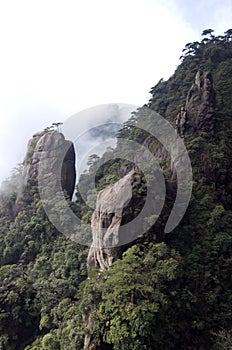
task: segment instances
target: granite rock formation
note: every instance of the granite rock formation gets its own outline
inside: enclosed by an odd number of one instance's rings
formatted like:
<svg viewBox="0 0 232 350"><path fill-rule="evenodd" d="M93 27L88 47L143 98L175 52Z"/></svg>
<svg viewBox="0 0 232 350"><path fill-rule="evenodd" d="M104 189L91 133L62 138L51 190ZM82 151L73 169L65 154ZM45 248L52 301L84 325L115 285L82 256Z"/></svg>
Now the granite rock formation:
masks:
<svg viewBox="0 0 232 350"><path fill-rule="evenodd" d="M88 269L95 268L100 268L100 270L104 270L109 269L113 262L117 257L120 243L119 230L121 222L122 222L123 210L129 203L132 197L132 190L134 178L134 170L131 170L130 172L113 185L99 192L97 199L96 207L92 217L91 223L93 239L89 252L87 261Z"/></svg>
<svg viewBox="0 0 232 350"><path fill-rule="evenodd" d="M14 209L14 216L16 216L19 210L21 210L23 206L31 201L30 195L25 189L33 185L37 185L39 172L44 178L44 179L52 184L54 189L59 188L59 183L61 188L71 200L74 191L76 178L75 163L75 154L74 147L71 141L66 140L63 134L57 131L43 131L41 132L37 132L28 142L26 155L23 164L22 180L23 183L22 188L18 188L18 193Z"/></svg>
<svg viewBox="0 0 232 350"><path fill-rule="evenodd" d="M215 107L216 101L216 96L213 85L213 81L212 76L210 72L203 72L199 70L196 75L194 83L190 89L187 96L185 107L182 107L180 112L178 113L176 121L176 126L178 134L182 137L187 130L193 132L195 131L199 133L207 133L212 131L214 126Z"/></svg>

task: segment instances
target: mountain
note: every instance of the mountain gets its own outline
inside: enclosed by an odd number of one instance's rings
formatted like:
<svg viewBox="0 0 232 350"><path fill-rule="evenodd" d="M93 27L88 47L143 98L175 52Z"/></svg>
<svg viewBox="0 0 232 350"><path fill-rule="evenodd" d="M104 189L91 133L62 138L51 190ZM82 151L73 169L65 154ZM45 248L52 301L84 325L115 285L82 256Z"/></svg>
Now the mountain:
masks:
<svg viewBox="0 0 232 350"><path fill-rule="evenodd" d="M102 158L93 158L88 173L81 175L76 191L77 201L71 202L75 174L73 146L59 133L50 132L34 136L37 142L30 142L23 168L15 172L6 184L7 191L0 193L0 239L1 243L0 262L1 291L0 296L0 349L15 350L59 349L134 350L138 349L173 350L208 350L232 349L231 305L232 195L232 170L231 166L232 134L232 29L225 32L223 36L214 36L212 30L205 30L201 42L188 43L183 51L182 61L171 78L166 81L161 80L151 90L151 98L148 104L137 110L118 132L118 142L115 149L108 149ZM93 240L90 249L69 239L53 226L46 214L38 187L36 155L40 138L46 138L49 145L54 145L54 139L68 146L69 152L63 158L68 165L59 164L53 175L64 171L63 184L59 190L64 191L67 205L88 226L92 225ZM184 153L173 154L173 148L164 145L176 140L166 135L159 135L160 120L168 121L175 131L174 135L184 144L191 162L193 181L183 185L186 190L192 186L192 195L187 209L181 221L171 230L165 230L179 194L180 178L183 183L186 176L183 166ZM61 222L69 222L59 197L56 193L50 204L59 210ZM150 133L155 122L158 140ZM60 155L56 150L51 163L55 164ZM134 146L127 149L122 139ZM95 175L96 189L91 184ZM87 203L80 195L86 193ZM87 234L82 226L81 236ZM95 203L95 211L91 207L91 203ZM150 200L146 207L146 197ZM142 216L142 224L137 219ZM136 144L142 146L136 150Z"/></svg>

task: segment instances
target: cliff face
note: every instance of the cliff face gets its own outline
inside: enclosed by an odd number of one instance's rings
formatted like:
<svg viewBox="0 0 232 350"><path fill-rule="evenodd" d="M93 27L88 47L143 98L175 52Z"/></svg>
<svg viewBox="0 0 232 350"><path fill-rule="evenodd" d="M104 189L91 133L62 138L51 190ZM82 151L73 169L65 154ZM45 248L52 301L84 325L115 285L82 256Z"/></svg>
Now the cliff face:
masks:
<svg viewBox="0 0 232 350"><path fill-rule="evenodd" d="M26 183L31 180L36 180L38 175L38 170L41 166L41 172L49 177L57 176L57 181L59 181L58 171L62 161L61 178L62 188L64 189L71 200L73 194L76 176L75 167L75 153L73 145L71 141L67 141L62 134L56 131L52 131L50 132L39 132L33 135L33 138L28 143L27 151L24 163L23 176Z"/></svg>
<svg viewBox="0 0 232 350"><path fill-rule="evenodd" d="M56 131L44 131L35 133L28 143L26 155L23 164L22 178L24 187L29 187L34 184L37 184L39 171L45 178L52 179L55 189L57 181L61 181L62 188L66 193L70 199L72 198L75 186L76 177L75 164L75 154L74 147L71 141L65 140L64 135ZM18 192L16 203L14 207L14 217L18 212L27 203L31 201L30 195L21 188Z"/></svg>
<svg viewBox="0 0 232 350"><path fill-rule="evenodd" d="M96 208L92 216L91 225L92 229L93 241L88 254L87 265L89 270L94 267L99 267L102 271L110 268L113 262L117 258L118 250L118 246L120 242L119 229L122 221L123 211L130 201L132 197L132 185L134 177L134 170L131 170L129 173L113 185L99 192L96 205Z"/></svg>
<svg viewBox="0 0 232 350"><path fill-rule="evenodd" d="M110 268L113 262L117 258L118 252L119 230L122 220L123 206L130 201L132 190L132 186L134 174L132 169L129 174L125 175L122 179L113 185L99 192L95 210L93 214L91 224L92 228L93 242L89 252L87 264L89 270L94 267L103 270ZM195 77L195 81L188 92L185 105L178 114L176 120L176 126L177 132L182 138L187 133L195 133L208 135L212 131L214 126L215 108L216 95L214 90L212 77L209 72L198 71ZM169 154L163 145L156 152L156 158L162 162L168 160ZM148 135L143 144L148 149L152 146L153 138ZM171 178L175 184L176 176L175 169L170 159Z"/></svg>
<svg viewBox="0 0 232 350"><path fill-rule="evenodd" d="M93 242L89 252L87 265L89 270L94 267L103 270L110 268L113 262L117 257L117 247L119 240L119 229L121 224L123 208L128 201L129 203L131 196L134 171L132 170L126 175L122 179L113 185L101 191L98 195L95 212L94 210L91 223L92 227ZM177 132L182 138L187 133L195 133L208 135L213 130L214 126L216 95L214 90L212 77L211 73L207 72L198 71L195 77L195 81L188 92L185 105L178 114L176 120L176 126ZM162 145L156 152L156 158L161 161L166 161L169 157L167 150ZM143 144L148 149L152 146L153 138L149 135L145 140ZM175 180L175 169L171 161L172 182Z"/></svg>
<svg viewBox="0 0 232 350"><path fill-rule="evenodd" d="M212 131L214 126L215 107L216 101L216 96L213 85L213 81L212 76L210 72L206 72L198 71L196 75L194 83L190 89L187 96L185 107L182 107L180 111L177 116L176 123L177 130L180 136L183 136L187 129L192 132L197 132L199 133Z"/></svg>
<svg viewBox="0 0 232 350"><path fill-rule="evenodd" d="M127 193L121 184L126 183L125 177L137 163L128 161L120 158L120 143L114 155L98 161L89 173L83 174L83 183L88 184L96 173L96 188L104 189L99 195L95 212L92 218L93 242L88 259L88 268L93 269L88 276L86 271L87 249L57 234L57 229L53 228L45 214L39 196L35 194L38 169L43 168L45 173L53 178L58 140L62 143L62 136L52 132L36 134L31 140L24 166L24 178L28 186L23 190L31 196L30 206L24 205L22 213L13 224L1 210L11 212L11 203L15 203L16 187L10 186L12 196L0 198L1 331L0 348L24 350L48 348L55 349L97 350L112 349L130 350L141 349L185 350L202 349L208 350L229 349L231 345L231 314L229 306L232 302L231 290L232 206L232 165L231 161L232 135L232 35L223 39L215 38L192 45L197 50L188 54L169 81L162 81L154 88L150 107L172 123L185 142L191 161L193 173L193 192L188 208L181 222L171 234L164 234L164 228L176 197L178 184L173 174L175 169L170 168L170 157L166 149L147 132L141 132L136 126L136 114L119 133L119 137L135 141L147 148L159 160L158 165L165 177L166 193L164 207L156 223L143 235L141 230L137 240L117 250L126 229L126 225L141 213L140 207L146 200L148 191L142 171L135 170L141 177L141 181L132 184L133 192L130 201L130 180ZM81 200L78 192L78 211L85 222L92 213L92 208L87 205L93 202L94 192L86 185L86 195L89 189L89 201ZM62 173L70 176L69 166L72 158L66 155ZM116 186L103 187L121 174L121 180L118 184L118 191L114 194ZM39 151L39 141L52 146L53 151ZM90 235L83 224L83 230L77 233ZM151 191L155 198L158 191L155 186ZM43 165L37 163L44 153ZM148 224L153 216L148 213ZM209 68L212 72L213 80L208 72ZM153 211L156 206L148 205ZM197 72L200 66L203 72Z"/></svg>

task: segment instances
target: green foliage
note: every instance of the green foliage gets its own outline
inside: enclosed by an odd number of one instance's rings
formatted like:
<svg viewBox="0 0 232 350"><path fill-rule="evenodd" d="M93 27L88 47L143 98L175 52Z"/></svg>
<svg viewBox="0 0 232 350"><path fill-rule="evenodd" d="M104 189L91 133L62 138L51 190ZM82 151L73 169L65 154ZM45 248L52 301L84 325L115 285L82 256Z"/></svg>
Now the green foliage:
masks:
<svg viewBox="0 0 232 350"><path fill-rule="evenodd" d="M42 349L45 350L59 350L60 348L59 343L55 335L54 335L50 333L51 334L48 334L44 335L44 336L42 340Z"/></svg>
<svg viewBox="0 0 232 350"><path fill-rule="evenodd" d="M223 329L217 332L212 334L215 335L216 339L215 344L213 348L213 350L231 350L232 348L232 331L230 330L225 330Z"/></svg>
<svg viewBox="0 0 232 350"><path fill-rule="evenodd" d="M211 71L216 95L215 125L212 133L207 135L190 132L184 137L193 168L193 192L189 207L181 223L171 234L163 235L163 229L177 192L170 176L170 161L168 157L158 161L164 172L167 188L166 203L158 222L132 246L122 248L122 257L115 262L110 270L103 272L92 270L87 278L86 264L87 250L66 238L55 229L46 216L35 183L30 183L24 190L24 195L31 198L26 204L15 203L22 168L16 169L0 193L0 350L35 350L39 349L66 350L83 350L84 336L90 333L92 349L134 350L139 349L156 350L212 350L231 349L231 281L232 213L231 209L232 195L232 169L231 165L232 135L232 30L228 30L223 36L215 37L212 29L205 29L201 42L188 43L183 51L182 62L168 81L160 80L151 91L152 97L147 106L157 112L174 124L177 114L185 103L186 97L198 70ZM91 187L93 173L96 168L96 187L98 191L115 182L136 166L131 162L120 158L121 145L119 139L116 148L107 150L101 159L95 155L90 156L89 171L80 177L77 193L77 206L69 202L73 210L87 223L91 221L92 210L81 197L79 186L88 198L88 202L92 207L96 200L96 190ZM142 112L137 110L118 133L118 137L148 145L149 150L155 155L160 148L160 144L136 126L138 118L143 118ZM141 172L136 168L136 177L133 186L133 200L130 207L124 210L123 223L136 216L143 206L146 196L146 182ZM69 220L57 194L49 204L60 213L62 225L66 225ZM149 223L155 217L155 213L145 219ZM14 215L17 204L19 209L18 216ZM154 181L157 175L149 174ZM148 124L153 122L151 115ZM30 161L31 154L26 161Z"/></svg>
<svg viewBox="0 0 232 350"><path fill-rule="evenodd" d="M35 189L31 186L28 190L34 201L30 204L24 204L24 208L19 213L13 222L9 222L4 217L0 218L1 261L0 276L0 302L1 308L0 313L1 317L0 328L0 349L20 350L25 348L27 344L33 344L27 349L59 349L58 339L56 335L56 330L60 323L57 317L56 309L62 299L69 298L71 304L74 299L80 282L86 278L86 249L67 239L55 229L46 216L41 201L38 197Z"/></svg>
<svg viewBox="0 0 232 350"><path fill-rule="evenodd" d="M107 276L102 275L103 283L100 287L102 290L102 300L98 308L98 313L100 320L104 322L105 333L104 337L106 342L114 344L114 349L136 349L149 348L149 345L156 344L157 349L161 345L162 339L160 326L157 326L158 320L164 316L168 306L171 302L170 286L172 281L176 279L178 266L177 256L175 252L168 253L168 247L163 243L155 245L149 245L143 252L136 246L129 249L124 255L122 260L118 260L107 274Z"/></svg>

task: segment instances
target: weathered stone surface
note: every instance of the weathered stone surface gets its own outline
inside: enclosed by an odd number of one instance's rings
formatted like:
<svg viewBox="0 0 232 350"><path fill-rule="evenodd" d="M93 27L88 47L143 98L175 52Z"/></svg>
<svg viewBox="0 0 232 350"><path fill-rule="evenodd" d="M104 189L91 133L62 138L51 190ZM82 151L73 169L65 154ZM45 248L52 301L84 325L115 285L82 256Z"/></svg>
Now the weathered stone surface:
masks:
<svg viewBox="0 0 232 350"><path fill-rule="evenodd" d="M54 189L58 188L57 184L61 182L61 187L67 194L71 200L74 191L76 178L75 163L75 154L74 147L71 141L65 140L64 135L57 131L43 131L35 134L33 136L28 143L26 155L23 164L23 178L24 186L27 186L31 184L37 184L39 172L46 179L51 180L50 183L54 185ZM30 199L20 188L18 195L15 208L16 212L22 207L23 203L30 201Z"/></svg>
<svg viewBox="0 0 232 350"><path fill-rule="evenodd" d="M183 107L182 107L180 112L178 113L176 121L176 126L178 134L182 137L184 136L185 128L186 128L187 116L187 112L185 108Z"/></svg>
<svg viewBox="0 0 232 350"><path fill-rule="evenodd" d="M134 170L131 170L129 173L113 185L99 192L96 205L96 208L92 216L91 225L92 229L93 241L89 251L87 262L89 271L92 268L97 267L103 270L109 269L118 254L119 236L119 230L122 219L123 210L130 201L132 197L132 185L134 178Z"/></svg>
<svg viewBox="0 0 232 350"><path fill-rule="evenodd" d="M213 86L213 81L212 76L210 72L203 72L199 70L196 75L194 83L190 89L187 97L185 107L182 107L180 112L178 113L176 121L176 126L178 134L183 137L185 132L188 130L192 132L195 131L199 133L206 133L212 131L214 126L215 105L216 101L216 97L215 92Z"/></svg>

